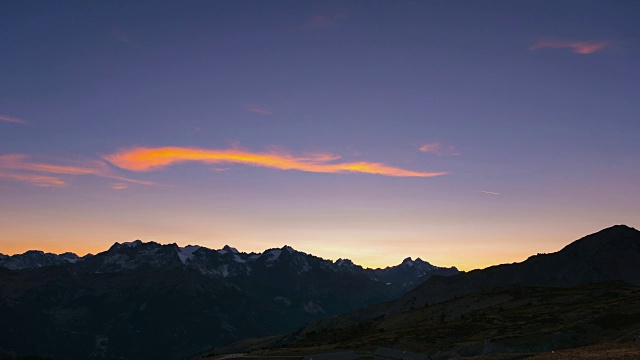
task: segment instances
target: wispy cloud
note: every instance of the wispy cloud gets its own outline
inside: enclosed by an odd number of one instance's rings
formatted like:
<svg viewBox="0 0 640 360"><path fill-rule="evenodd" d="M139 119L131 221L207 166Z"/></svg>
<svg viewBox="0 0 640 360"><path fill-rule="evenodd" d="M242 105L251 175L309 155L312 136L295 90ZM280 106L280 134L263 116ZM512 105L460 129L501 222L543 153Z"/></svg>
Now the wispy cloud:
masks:
<svg viewBox="0 0 640 360"><path fill-rule="evenodd" d="M429 153L437 155L444 155L457 156L461 154L456 150L454 146L450 145L445 145L439 142L434 142L432 143L426 143L419 146L419 151L423 153Z"/></svg>
<svg viewBox="0 0 640 360"><path fill-rule="evenodd" d="M109 33L108 32L108 37L113 40L119 43L127 45L131 47L134 47L135 45L130 36L117 27L115 25Z"/></svg>
<svg viewBox="0 0 640 360"><path fill-rule="evenodd" d="M115 184L111 184L111 188L115 190L123 190L128 188L128 185L124 183L113 183Z"/></svg>
<svg viewBox="0 0 640 360"><path fill-rule="evenodd" d="M175 147L147 148L142 147L126 149L105 157L106 160L123 169L140 172L158 170L176 164L188 162L200 162L210 164L237 164L286 170L295 170L320 173L362 173L401 177L431 177L445 175L447 172L420 172L403 169L379 163L367 162L335 162L340 156L329 154L311 154L304 156L295 156L283 150L275 150L268 152L253 152L235 148L229 149L206 149Z"/></svg>
<svg viewBox="0 0 640 360"><path fill-rule="evenodd" d="M500 193L499 192L485 191L479 191L479 192L490 195L500 195Z"/></svg>
<svg viewBox="0 0 640 360"><path fill-rule="evenodd" d="M66 185L68 181L62 176L69 176L90 175L112 179L120 181L145 185L152 185L152 182L143 181L120 176L115 173L105 162L96 160L81 161L77 161L72 164L61 165L56 163L51 163L39 161L35 161L31 156L24 154L9 154L5 155L0 155L0 171L1 177L29 183L35 185L44 187L49 186L61 187Z"/></svg>
<svg viewBox="0 0 640 360"><path fill-rule="evenodd" d="M20 119L7 116L3 115L0 115L0 121L2 121L20 124L26 124L27 122L27 121Z"/></svg>
<svg viewBox="0 0 640 360"><path fill-rule="evenodd" d="M63 187L67 184L64 180L58 177L33 174L24 174L8 172L4 172L0 171L0 178L5 178L21 182L29 183L29 184L41 187Z"/></svg>
<svg viewBox="0 0 640 360"><path fill-rule="evenodd" d="M546 39L542 39L534 43L530 48L530 50L536 50L545 48L549 48L558 49L567 48L571 49L574 53L581 54L591 54L599 51L611 46L611 42L607 41L594 42L580 41L570 41L558 40Z"/></svg>
<svg viewBox="0 0 640 360"><path fill-rule="evenodd" d="M323 9L319 9L317 13L306 20L304 24L305 27L311 29L322 29L331 28L344 22L349 18L346 12L343 7L337 6L339 7L331 7Z"/></svg>
<svg viewBox="0 0 640 360"><path fill-rule="evenodd" d="M251 105L247 107L247 111L249 111L255 113L266 115L272 115L273 113L272 111L259 107Z"/></svg>

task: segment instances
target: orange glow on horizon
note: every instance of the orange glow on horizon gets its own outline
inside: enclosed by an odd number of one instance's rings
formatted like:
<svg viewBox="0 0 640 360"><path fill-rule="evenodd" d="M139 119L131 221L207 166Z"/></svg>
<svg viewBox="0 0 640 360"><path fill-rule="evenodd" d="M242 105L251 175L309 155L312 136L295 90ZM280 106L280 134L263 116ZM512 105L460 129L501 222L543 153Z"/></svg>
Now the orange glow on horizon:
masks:
<svg viewBox="0 0 640 360"><path fill-rule="evenodd" d="M417 172L394 167L378 163L362 162L329 163L341 157L329 154L312 154L305 157L297 157L283 151L264 153L256 153L235 149L222 150L173 147L151 148L137 147L119 152L105 157L106 160L119 167L128 170L141 172L157 170L180 163L197 161L211 164L234 163L252 166L272 168L283 170L295 170L320 173L363 173L402 177L430 177L446 175L446 172Z"/></svg>

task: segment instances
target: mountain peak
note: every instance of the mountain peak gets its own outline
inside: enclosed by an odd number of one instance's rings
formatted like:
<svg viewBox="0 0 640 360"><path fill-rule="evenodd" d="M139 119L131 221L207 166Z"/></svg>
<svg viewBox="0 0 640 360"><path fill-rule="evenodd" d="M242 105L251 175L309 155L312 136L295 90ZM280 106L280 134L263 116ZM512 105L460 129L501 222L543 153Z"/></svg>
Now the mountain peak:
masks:
<svg viewBox="0 0 640 360"><path fill-rule="evenodd" d="M584 237L571 243L563 248L560 252L592 254L606 252L615 252L620 249L626 247L623 245L636 246L631 244L637 244L640 233L637 229L624 225L615 225Z"/></svg>
<svg viewBox="0 0 640 360"><path fill-rule="evenodd" d="M356 265L349 259L345 259L339 258L339 259L335 261L335 265L342 267L353 267Z"/></svg>
<svg viewBox="0 0 640 360"><path fill-rule="evenodd" d="M228 245L226 245L218 252L222 254L229 252L227 253L237 254L240 252L235 248Z"/></svg>
<svg viewBox="0 0 640 360"><path fill-rule="evenodd" d="M288 245L284 245L282 248L282 250L289 252L290 254L298 251L295 250L295 249Z"/></svg>
<svg viewBox="0 0 640 360"><path fill-rule="evenodd" d="M126 248L134 248L144 243L141 240L137 239L137 240L130 242L124 242L122 243L116 242L111 246L109 250L121 249Z"/></svg>
<svg viewBox="0 0 640 360"><path fill-rule="evenodd" d="M414 262L411 257L408 257L404 259L401 264L407 266L414 266Z"/></svg>

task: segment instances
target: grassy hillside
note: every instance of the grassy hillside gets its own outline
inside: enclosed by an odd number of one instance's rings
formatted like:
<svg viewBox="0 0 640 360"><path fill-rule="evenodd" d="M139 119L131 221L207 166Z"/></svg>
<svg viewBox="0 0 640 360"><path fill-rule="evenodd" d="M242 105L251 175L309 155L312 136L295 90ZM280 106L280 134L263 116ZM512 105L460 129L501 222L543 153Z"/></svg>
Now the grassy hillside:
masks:
<svg viewBox="0 0 640 360"><path fill-rule="evenodd" d="M457 357L521 358L563 349L583 347L598 344L632 341L633 335L640 332L640 288L622 283L599 283L566 288L511 286L460 297L441 303L419 307L367 323L355 324L341 328L309 330L304 334L295 334L296 340L280 339L267 345L261 344L262 350L256 350L252 354L265 356L283 354L292 355L334 351L338 349L354 349L366 354L381 346L385 346L429 354L435 359Z"/></svg>

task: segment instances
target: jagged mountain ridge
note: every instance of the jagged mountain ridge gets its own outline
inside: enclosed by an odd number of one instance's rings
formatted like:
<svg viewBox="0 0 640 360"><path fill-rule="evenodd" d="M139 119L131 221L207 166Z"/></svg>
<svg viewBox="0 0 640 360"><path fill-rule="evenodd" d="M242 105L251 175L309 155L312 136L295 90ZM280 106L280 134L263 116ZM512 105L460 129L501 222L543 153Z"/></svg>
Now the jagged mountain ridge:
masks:
<svg viewBox="0 0 640 360"><path fill-rule="evenodd" d="M0 267L0 317L10 326L0 327L0 357L16 354L37 354L67 359L108 358L143 359L147 358L174 359L204 349L225 344L242 338L272 335L291 331L310 321L396 298L433 274L457 273L456 268L437 268L421 260L405 260L403 264L383 269L365 269L346 260L332 261L294 250L288 246L266 250L262 253L241 253L229 246L216 250L195 246L162 245L154 242L135 241L127 243L116 243L106 251L73 262L65 260L61 264L30 263L40 267L17 270Z"/></svg>
<svg viewBox="0 0 640 360"><path fill-rule="evenodd" d="M10 256L2 254L0 254L0 267L4 267L13 270L30 269L48 266L62 265L68 263L74 263L82 260L87 257L92 256L80 257L72 252L68 252L61 254L46 253L38 250L30 250L22 254L18 254Z"/></svg>
<svg viewBox="0 0 640 360"><path fill-rule="evenodd" d="M434 275L452 275L459 272L455 267L447 268L434 266L418 258L413 260L409 256L399 265L384 268L370 269L354 264L350 259L339 259L334 262L316 257L296 250L289 246L268 249L261 253L244 253L226 244L220 251L196 245L180 247L176 244L161 245L155 242L144 242L137 240L132 242L114 243L107 251L94 255L89 254L83 257L69 252L60 255L33 250L11 256L0 254L0 266L15 270L31 269L48 266L55 266L87 261L81 266L97 272L135 271L161 266L194 268L208 276L230 277L242 274L250 275L254 265L270 267L284 251L290 254L299 254L296 261L299 268L290 270L300 273L312 270L306 258L310 256L316 260L321 260L320 267L334 271L347 271L363 273L372 280L388 283L405 283L409 285L417 281L423 281Z"/></svg>

